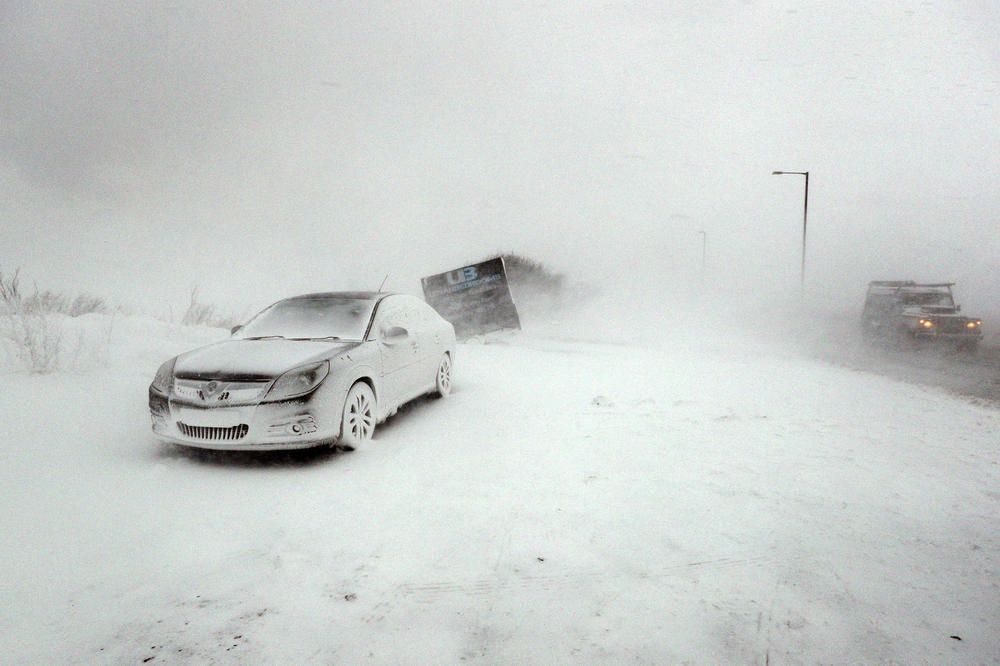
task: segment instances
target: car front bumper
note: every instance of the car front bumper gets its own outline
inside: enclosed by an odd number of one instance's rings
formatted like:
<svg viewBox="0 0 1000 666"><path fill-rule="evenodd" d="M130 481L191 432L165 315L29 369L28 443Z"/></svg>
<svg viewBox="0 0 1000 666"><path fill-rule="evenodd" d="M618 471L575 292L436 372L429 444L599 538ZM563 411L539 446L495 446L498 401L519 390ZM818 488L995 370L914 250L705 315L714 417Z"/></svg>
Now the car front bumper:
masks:
<svg viewBox="0 0 1000 666"><path fill-rule="evenodd" d="M310 396L277 402L208 407L192 402L169 397L150 388L149 393L149 406L153 432L159 438L182 445L207 449L236 451L297 449L308 448L334 441L340 436L340 414L322 406Z"/></svg>
<svg viewBox="0 0 1000 666"><path fill-rule="evenodd" d="M912 332L913 337L924 340L947 342L959 344L966 343L977 343L982 339L983 335L980 329L952 331L937 330L920 328Z"/></svg>

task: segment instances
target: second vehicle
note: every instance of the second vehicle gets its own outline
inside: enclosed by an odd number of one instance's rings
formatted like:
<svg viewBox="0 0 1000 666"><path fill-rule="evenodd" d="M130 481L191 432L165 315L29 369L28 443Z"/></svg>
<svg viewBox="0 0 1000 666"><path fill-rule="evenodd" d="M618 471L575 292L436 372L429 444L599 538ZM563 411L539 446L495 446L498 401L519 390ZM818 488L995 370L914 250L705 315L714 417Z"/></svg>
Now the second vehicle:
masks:
<svg viewBox="0 0 1000 666"><path fill-rule="evenodd" d="M917 283L913 281L873 281L869 283L862 318L862 325L866 333L881 337L891 337L899 339L940 341L951 343L960 348L975 349L983 335L981 319L960 315L961 307L955 303L952 291L953 283Z"/></svg>

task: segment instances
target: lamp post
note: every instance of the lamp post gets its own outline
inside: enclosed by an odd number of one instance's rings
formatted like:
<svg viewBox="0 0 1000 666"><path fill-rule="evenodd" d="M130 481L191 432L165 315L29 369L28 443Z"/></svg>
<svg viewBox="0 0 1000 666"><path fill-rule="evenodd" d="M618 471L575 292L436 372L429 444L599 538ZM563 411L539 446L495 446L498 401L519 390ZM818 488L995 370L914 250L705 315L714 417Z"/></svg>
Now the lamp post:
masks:
<svg viewBox="0 0 1000 666"><path fill-rule="evenodd" d="M805 188L803 218L802 243L801 272L801 292L804 297L804 285L805 269L806 247L807 215L808 205L809 175L809 171L801 172L773 171L771 175L803 175L805 178Z"/></svg>

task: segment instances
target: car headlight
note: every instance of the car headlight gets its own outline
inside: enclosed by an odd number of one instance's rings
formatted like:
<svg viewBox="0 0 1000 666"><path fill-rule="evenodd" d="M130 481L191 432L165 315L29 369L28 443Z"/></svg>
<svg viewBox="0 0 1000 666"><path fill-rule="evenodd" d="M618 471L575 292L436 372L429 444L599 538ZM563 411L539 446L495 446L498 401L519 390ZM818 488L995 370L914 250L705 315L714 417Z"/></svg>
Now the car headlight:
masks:
<svg viewBox="0 0 1000 666"><path fill-rule="evenodd" d="M173 385L173 373L176 357L174 357L162 364L157 371L155 376L151 384L151 388L165 395L169 395Z"/></svg>
<svg viewBox="0 0 1000 666"><path fill-rule="evenodd" d="M303 395L315 389L326 377L329 373L329 362L325 361L293 369L279 376L273 383L264 400L273 401L291 398Z"/></svg>

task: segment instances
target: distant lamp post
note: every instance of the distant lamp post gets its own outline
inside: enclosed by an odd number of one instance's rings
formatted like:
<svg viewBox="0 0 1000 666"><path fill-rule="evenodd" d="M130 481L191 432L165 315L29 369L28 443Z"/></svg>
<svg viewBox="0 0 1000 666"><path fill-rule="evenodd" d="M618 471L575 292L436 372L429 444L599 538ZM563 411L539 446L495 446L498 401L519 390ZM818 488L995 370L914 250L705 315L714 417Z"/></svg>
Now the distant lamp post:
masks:
<svg viewBox="0 0 1000 666"><path fill-rule="evenodd" d="M809 182L809 172L799 172L773 171L771 175L803 175L805 178L805 190L803 216L802 243L801 272L800 280L802 294L804 295L805 261L806 257L806 242L807 220Z"/></svg>

